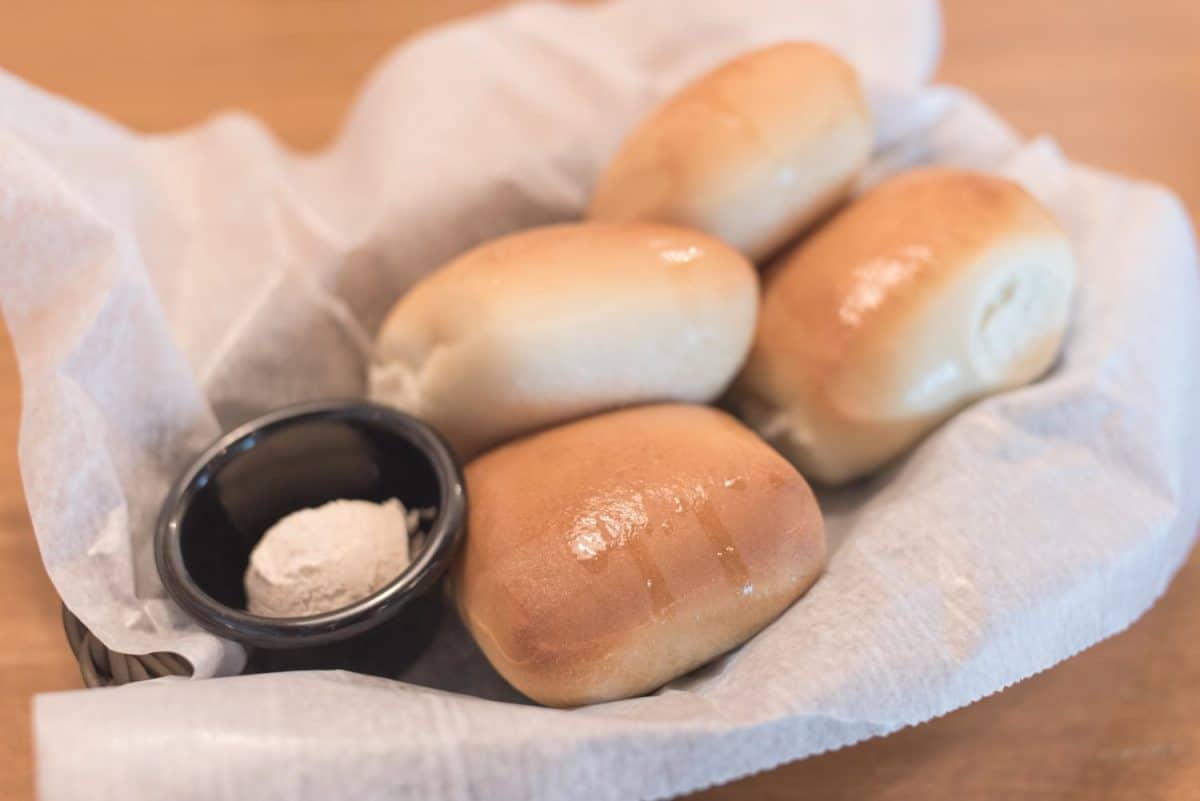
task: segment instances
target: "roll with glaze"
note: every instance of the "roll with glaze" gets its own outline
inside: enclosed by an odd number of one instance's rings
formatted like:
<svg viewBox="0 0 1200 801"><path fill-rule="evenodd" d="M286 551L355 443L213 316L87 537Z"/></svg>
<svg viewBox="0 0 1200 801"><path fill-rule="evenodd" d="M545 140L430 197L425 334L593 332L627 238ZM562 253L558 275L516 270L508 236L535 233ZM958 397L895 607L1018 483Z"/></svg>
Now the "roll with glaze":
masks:
<svg viewBox="0 0 1200 801"><path fill-rule="evenodd" d="M650 220L680 224L710 232L758 261L773 252L844 198L867 161L873 140L870 112L855 70L832 51L811 43L784 43L742 55L693 82L649 116L625 141L598 181L588 217L603 220Z"/></svg>
<svg viewBox="0 0 1200 801"><path fill-rule="evenodd" d="M865 475L904 451L940 422L974 399L1032 381L1050 367L1064 338L1074 286L1075 266L1069 240L1052 215L1016 183L997 176L945 168L927 168L903 174L876 187L784 258L767 276L760 321L750 357L730 396L738 413L794 462L807 477L829 484Z"/></svg>
<svg viewBox="0 0 1200 801"><path fill-rule="evenodd" d="M452 577L460 614L490 662L513 686L538 702L556 706L574 706L646 693L740 644L774 619L813 583L825 562L823 521L811 490L796 470L746 427L727 414L702 406L658 405L605 413L512 442L473 461L465 471L470 503L468 536Z"/></svg>
<svg viewBox="0 0 1200 801"><path fill-rule="evenodd" d="M704 233L649 223L559 225L525 231L477 247L421 281L397 303L380 330L369 384L371 398L420 416L443 432L460 455L467 457L514 436L556 423L616 406L656 400L709 401L722 392L741 366L753 337L758 301L758 273L738 252Z"/></svg>

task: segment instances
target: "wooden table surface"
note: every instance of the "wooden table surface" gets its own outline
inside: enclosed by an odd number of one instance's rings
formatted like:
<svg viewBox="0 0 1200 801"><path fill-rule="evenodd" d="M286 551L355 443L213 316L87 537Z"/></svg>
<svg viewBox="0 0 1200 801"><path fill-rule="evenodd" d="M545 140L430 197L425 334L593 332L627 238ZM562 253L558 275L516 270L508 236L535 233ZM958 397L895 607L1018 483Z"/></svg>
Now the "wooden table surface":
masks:
<svg viewBox="0 0 1200 801"><path fill-rule="evenodd" d="M1200 590L1199 555L1190 561L1160 604L1127 632L1041 675L959 712L890 737L794 764L699 795L708 801L744 799L1200 799ZM144 131L164 130L201 120L221 108L242 107L262 117L290 144L311 148L326 141L364 74L387 49L425 25L495 4L493 0L291 0L286 5L268 0L59 1L0 0L0 66ZM1193 0L953 0L946 4L945 58L939 77L977 92L1025 133L1051 133L1074 158L1172 185L1200 221L1200 4ZM81 686L61 632L57 599L37 557L16 463L19 383L8 336L0 332L0 798L25 799L33 795L29 715L31 694Z"/></svg>

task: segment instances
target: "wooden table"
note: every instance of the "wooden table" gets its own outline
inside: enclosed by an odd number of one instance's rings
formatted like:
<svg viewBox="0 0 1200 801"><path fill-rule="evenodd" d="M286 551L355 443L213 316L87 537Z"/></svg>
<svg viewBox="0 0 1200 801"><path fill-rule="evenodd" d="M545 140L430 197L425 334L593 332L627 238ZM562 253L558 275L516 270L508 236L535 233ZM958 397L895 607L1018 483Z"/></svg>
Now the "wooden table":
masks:
<svg viewBox="0 0 1200 801"><path fill-rule="evenodd" d="M1050 671L976 705L897 735L781 768L696 796L716 799L1200 799L1200 585L1200 557L1195 557L1157 607L1132 629ZM291 144L310 148L326 140L367 69L390 47L424 25L494 4L496 0L291 0L286 5L264 0L57 1L0 0L0 65L141 130L163 130L195 122L224 107L243 107L264 118ZM1170 184L1185 197L1194 219L1200 219L1200 7L1194 0L955 0L947 3L946 55L940 78L975 90L1025 133L1049 132L1077 159ZM20 395L15 361L6 335L0 334L0 689L0 799L32 797L29 703L31 694L81 686L59 627L57 598L38 561L15 460Z"/></svg>

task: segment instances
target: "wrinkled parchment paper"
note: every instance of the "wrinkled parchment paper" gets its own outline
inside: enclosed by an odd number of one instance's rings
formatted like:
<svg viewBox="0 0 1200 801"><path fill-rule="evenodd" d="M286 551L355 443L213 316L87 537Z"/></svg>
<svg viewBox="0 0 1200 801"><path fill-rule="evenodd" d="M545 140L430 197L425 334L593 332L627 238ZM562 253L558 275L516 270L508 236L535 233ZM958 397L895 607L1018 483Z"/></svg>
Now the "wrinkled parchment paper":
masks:
<svg viewBox="0 0 1200 801"><path fill-rule="evenodd" d="M639 116L686 80L743 49L787 38L819 39L851 58L869 85L879 141L864 186L913 163L951 163L1004 173L1020 181L1060 215L1079 253L1080 289L1065 355L1043 382L975 404L866 487L822 495L833 551L828 573L801 602L743 648L652 696L567 712L505 702L464 642L447 635L404 677L435 688L348 673L312 672L184 680L40 696L35 707L39 786L43 799L658 798L718 782L940 715L1037 672L1125 627L1153 603L1189 551L1200 502L1200 309L1194 241L1180 204L1164 191L1071 164L1045 139L1025 143L976 101L957 90L922 87L935 65L939 35L937 8L919 0L824 2L816 0L627 0L584 10L532 4L436 30L397 50L371 78L335 144L319 157L291 155L251 118L231 114L173 136L140 137L0 72L0 296L20 362L24 396L19 459L46 569L64 600L110 647L125 651L177 650L205 677L237 673L245 654L194 626L164 598L151 557L151 525L171 478L224 426L285 402L363 393L368 344L386 309L418 277L473 244L513 229L578 217L599 167Z"/></svg>

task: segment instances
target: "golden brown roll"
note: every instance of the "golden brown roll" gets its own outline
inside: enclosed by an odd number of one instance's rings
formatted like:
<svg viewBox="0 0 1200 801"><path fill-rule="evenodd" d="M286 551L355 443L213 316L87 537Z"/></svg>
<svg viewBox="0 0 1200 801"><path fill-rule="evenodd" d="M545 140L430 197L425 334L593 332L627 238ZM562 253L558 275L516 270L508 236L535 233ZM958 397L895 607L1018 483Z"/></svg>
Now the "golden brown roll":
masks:
<svg viewBox="0 0 1200 801"><path fill-rule="evenodd" d="M421 281L397 303L379 332L370 385L370 397L426 419L445 434L460 455L469 456L518 434L616 406L656 400L709 401L722 393L743 362L753 336L758 300L758 273L737 251L701 232L648 223L593 223L546 227L510 235L473 249Z"/></svg>
<svg viewBox="0 0 1200 801"><path fill-rule="evenodd" d="M767 256L844 198L868 158L872 140L871 115L855 70L832 51L811 43L785 43L742 55L693 82L652 114L629 135L597 184L588 217L603 220L652 220L690 226L714 234L756 260Z"/></svg>
<svg viewBox="0 0 1200 801"><path fill-rule="evenodd" d="M811 490L794 468L733 417L705 406L657 405L606 413L515 441L475 460L465 469L470 505L468 536L452 581L461 615L488 659L512 685L536 701L553 706L574 706L646 693L743 642L782 612L814 582L825 560L823 521Z"/></svg>
<svg viewBox="0 0 1200 801"><path fill-rule="evenodd" d="M730 396L739 413L811 478L831 484L864 475L909 448L930 429L975 398L1032 381L1051 366L1064 336L1074 284L1075 263L1067 236L1051 214L1017 184L1000 177L954 169L930 168L906 173L885 182L849 207L782 260L768 275L753 351Z"/></svg>

